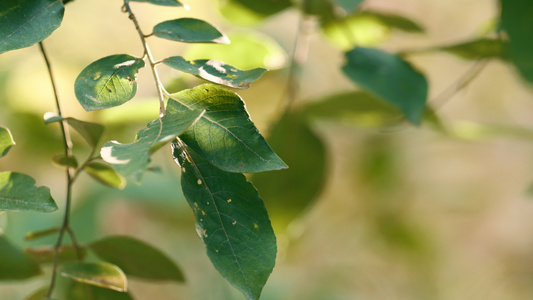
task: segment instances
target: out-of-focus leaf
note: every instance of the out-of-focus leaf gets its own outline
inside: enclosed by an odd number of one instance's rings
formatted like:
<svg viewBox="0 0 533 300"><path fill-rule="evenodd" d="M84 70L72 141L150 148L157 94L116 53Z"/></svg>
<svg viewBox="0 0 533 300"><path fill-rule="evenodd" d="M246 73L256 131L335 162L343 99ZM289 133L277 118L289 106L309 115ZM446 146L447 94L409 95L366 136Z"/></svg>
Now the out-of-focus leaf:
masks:
<svg viewBox="0 0 533 300"><path fill-rule="evenodd" d="M152 34L158 37L176 41L191 43L208 43L229 44L230 40L218 29L212 25L202 20L191 18L181 18L179 19L171 20L160 23L155 26Z"/></svg>
<svg viewBox="0 0 533 300"><path fill-rule="evenodd" d="M20 250L15 247L4 237L0 235L0 280L18 280L27 279L41 274L41 270L37 264L29 258Z"/></svg>
<svg viewBox="0 0 533 300"><path fill-rule="evenodd" d="M423 74L417 71L409 64L398 56L376 49L357 47L346 54L347 61L342 70L351 80L365 89L398 107L407 118L410 121L415 124L419 124L425 108L428 90L428 86L427 81Z"/></svg>
<svg viewBox="0 0 533 300"><path fill-rule="evenodd" d="M53 162L59 166L64 167L78 168L78 163L76 158L73 156L67 156L63 154L59 155L55 155L52 159Z"/></svg>
<svg viewBox="0 0 533 300"><path fill-rule="evenodd" d="M55 30L59 27L62 21L64 13L63 1L59 0L1 0L0 5L0 53L21 48L28 47L45 39Z"/></svg>
<svg viewBox="0 0 533 300"><path fill-rule="evenodd" d="M6 155L10 149L15 143L11 134L11 133L8 128L7 128L0 126L0 157L2 157Z"/></svg>
<svg viewBox="0 0 533 300"><path fill-rule="evenodd" d="M302 5L302 9L303 13L309 15L320 16L324 19L330 19L335 17L333 5L331 1L327 0L304 0L301 5Z"/></svg>
<svg viewBox="0 0 533 300"><path fill-rule="evenodd" d="M35 181L32 177L24 174L13 172L0 172L0 210L23 211L51 212L59 209L51 196L49 188L45 187L34 187Z"/></svg>
<svg viewBox="0 0 533 300"><path fill-rule="evenodd" d="M170 142L192 125L199 117L202 113L202 110L185 110L183 111L168 111L166 115L160 119L154 120L147 124L147 127L138 132L136 138L135 142L128 144L121 144L115 141L105 143L100 152L102 159L113 165L116 170L126 176L133 176L138 182L142 174L146 169L150 162L150 156L157 150L165 144Z"/></svg>
<svg viewBox="0 0 533 300"><path fill-rule="evenodd" d="M48 236L59 232L60 230L60 228L48 228L50 229L46 229L37 231L28 232L25 236L24 239L27 241L35 240L40 238Z"/></svg>
<svg viewBox="0 0 533 300"><path fill-rule="evenodd" d="M209 81L215 83L235 88L244 89L249 88L250 84L260 78L267 70L263 68L257 68L250 70L240 70L223 62L214 60L198 60L188 61L179 56L176 56L167 58L162 61L164 64L181 71L191 74Z"/></svg>
<svg viewBox="0 0 533 300"><path fill-rule="evenodd" d="M102 136L104 131L104 126L96 123L88 122L75 119L70 117L64 118L56 116L52 113L46 113L44 117L45 123L49 124L53 122L59 122L64 120L82 136L87 142L91 147L96 147Z"/></svg>
<svg viewBox="0 0 533 300"><path fill-rule="evenodd" d="M136 94L137 88L136 78L139 69L145 66L144 60L123 54L121 55L112 55L93 62L82 71L75 81L75 93L78 100L82 106L86 111L98 110L112 107L120 105L130 100Z"/></svg>
<svg viewBox="0 0 533 300"><path fill-rule="evenodd" d="M273 221L273 226L282 230L294 219L303 213L314 201L321 191L326 179L326 150L324 144L309 127L307 122L300 113L288 113L276 122L269 135L268 142L291 168L277 172L265 172L254 174L252 181L257 188L267 207Z"/></svg>
<svg viewBox="0 0 533 300"><path fill-rule="evenodd" d="M234 24L244 26L251 26L256 25L261 22L265 20L266 16L262 15L247 8L235 1L219 0L219 11L226 20Z"/></svg>
<svg viewBox="0 0 533 300"><path fill-rule="evenodd" d="M40 264L50 263L54 263L55 259L55 248L53 247L41 246L43 247L29 247L25 249L25 254L29 257L34 261ZM78 250L74 247L70 245L62 245L59 249L59 262L63 263L68 262L73 262L78 260ZM80 248L81 257L82 259L86 257L86 249Z"/></svg>
<svg viewBox="0 0 533 300"><path fill-rule="evenodd" d="M50 286L44 286L39 289L35 291L24 299L25 300L49 300L47 299L54 300L51 298L46 298L47 294L49 287Z"/></svg>
<svg viewBox="0 0 533 300"><path fill-rule="evenodd" d="M222 87L211 84L205 84L171 95L167 107L167 112L172 114L178 112L190 110L207 110L200 119L180 136L185 143L217 167L229 172L241 172L250 173L288 168L270 147L250 119L243 102L239 95Z"/></svg>
<svg viewBox="0 0 533 300"><path fill-rule="evenodd" d="M237 33L228 35L231 40L231 44L227 45L207 44L195 44L190 46L183 56L193 60L209 58L225 62L242 69L251 69L259 67L263 67L271 70L283 68L287 62L287 54L279 44L269 36L256 32L249 32L245 33Z"/></svg>
<svg viewBox="0 0 533 300"><path fill-rule="evenodd" d="M395 14L367 10L367 11L361 13L360 16L374 17L375 18L392 29L395 29L407 32L414 33L422 33L425 31L424 27L415 21L407 17Z"/></svg>
<svg viewBox="0 0 533 300"><path fill-rule="evenodd" d="M73 282L67 291L67 299L78 300L133 300L133 297L129 293L125 292L120 292L113 290L96 286L86 284L78 282Z"/></svg>
<svg viewBox="0 0 533 300"><path fill-rule="evenodd" d="M510 59L523 77L531 84L533 83L533 40L531 36L531 28L533 28L533 18L531 17L533 13L533 1L525 0L500 0L501 4L501 26L507 33L509 40L507 49Z"/></svg>
<svg viewBox="0 0 533 300"><path fill-rule="evenodd" d="M123 272L116 266L109 263L100 262L102 263L78 263L64 264L59 267L59 272L62 276L73 279L73 280L121 292L125 292L127 289L127 279Z"/></svg>
<svg viewBox="0 0 533 300"><path fill-rule="evenodd" d="M183 6L183 4L176 0L131 0L129 1L136 2L146 2L157 5L166 6L177 6L175 7Z"/></svg>
<svg viewBox="0 0 533 300"><path fill-rule="evenodd" d="M485 58L495 58L506 59L505 45L502 41L494 39L484 38L474 40L457 44L445 46L438 48L438 50L445 51L458 56L465 59L472 60L480 59Z"/></svg>
<svg viewBox="0 0 533 300"><path fill-rule="evenodd" d="M348 13L350 13L354 11L363 1L364 0L333 0L336 4L342 8Z"/></svg>
<svg viewBox="0 0 533 300"><path fill-rule="evenodd" d="M178 143L173 142L173 154L177 163L182 167L182 174L181 183L183 192L195 215L197 232L206 246L207 253L211 261L217 269L229 282L246 295L250 299L259 299L261 291L274 267L277 249L276 240L266 209L255 188L246 179L242 174L225 172L212 165L189 148L184 149Z"/></svg>
<svg viewBox="0 0 533 300"><path fill-rule="evenodd" d="M500 124L487 124L464 121L459 121L449 124L447 133L454 137L470 140L483 140L502 137L508 138L528 140L533 139L533 128Z"/></svg>
<svg viewBox="0 0 533 300"><path fill-rule="evenodd" d="M151 280L170 280L180 282L184 281L183 274L179 268L173 261L160 251L145 243L139 240L123 236L110 236L92 243L88 246L98 257L121 268L126 275Z"/></svg>
<svg viewBox="0 0 533 300"><path fill-rule="evenodd" d="M273 15L278 13L292 6L291 0L264 0L260 1L254 0L228 0L239 4L247 9L265 17Z"/></svg>
<svg viewBox="0 0 533 300"><path fill-rule="evenodd" d="M94 179L103 184L113 188L122 189L126 186L126 180L119 174L110 166L102 163L97 162L93 162L88 164L84 170Z"/></svg>

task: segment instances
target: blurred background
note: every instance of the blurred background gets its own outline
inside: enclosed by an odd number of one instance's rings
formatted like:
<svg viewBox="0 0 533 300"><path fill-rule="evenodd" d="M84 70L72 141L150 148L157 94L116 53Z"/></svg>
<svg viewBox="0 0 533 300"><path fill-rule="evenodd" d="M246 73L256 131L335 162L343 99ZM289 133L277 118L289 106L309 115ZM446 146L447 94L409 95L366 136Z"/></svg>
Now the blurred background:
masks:
<svg viewBox="0 0 533 300"><path fill-rule="evenodd" d="M146 34L159 22L180 17L202 18L222 29L233 43L228 46L183 44L150 37L148 41L156 59L183 54L186 59L209 58L222 60L242 69L265 67L271 70L247 90L239 91L254 122L292 169L251 176L267 206L277 235L279 259L260 299L321 300L380 300L533 299L533 170L533 91L519 78L513 67L500 60L490 60L477 75L470 75L480 63L439 51L423 51L429 48L471 40L493 30L499 14L497 1L475 0L366 0L359 9L405 16L425 29L415 32L403 31L372 19L358 19L358 45L377 47L394 53L408 51L406 59L427 76L430 88L429 102L440 119L414 126L406 123L395 109L363 93L343 75L344 51L352 46L321 29L315 16L303 18L298 10L292 8L266 18L245 12L223 0L188 0L189 10L136 3L131 4ZM141 185L131 182L121 191L102 186L83 174L75 186L72 226L82 244L111 234L129 235L152 244L174 259L182 269L187 281L183 284L130 281L130 293L137 299L245 299L214 270L194 229L194 217L181 193L178 169L170 157L170 149L164 148L153 157L153 164L161 168L161 173L146 172ZM9 212L0 214L0 228L13 244L22 247L54 244L55 237L29 242L22 240L26 232L60 225L64 203L65 183L63 169L51 165L51 157L62 152L58 124L44 125L43 113L54 110L54 100L44 64L37 46L0 55L0 125L9 127L17 144L0 163L0 169L28 173L41 185L49 186L60 209L51 214ZM132 101L110 110L85 113L75 98L73 88L76 77L87 64L111 54L143 55L142 45L119 0L74 1L68 4L62 26L44 42L56 73L64 115L106 125L105 141L131 142L136 132L158 116L159 109L150 69L140 69L138 94ZM0 283L0 300L20 300L49 281L44 275L28 281ZM168 92L176 92L203 82L160 65L159 70ZM85 158L90 150L79 135L73 133L75 154ZM290 68L297 35L299 65ZM457 85L466 74L472 78L466 88L458 90Z"/></svg>

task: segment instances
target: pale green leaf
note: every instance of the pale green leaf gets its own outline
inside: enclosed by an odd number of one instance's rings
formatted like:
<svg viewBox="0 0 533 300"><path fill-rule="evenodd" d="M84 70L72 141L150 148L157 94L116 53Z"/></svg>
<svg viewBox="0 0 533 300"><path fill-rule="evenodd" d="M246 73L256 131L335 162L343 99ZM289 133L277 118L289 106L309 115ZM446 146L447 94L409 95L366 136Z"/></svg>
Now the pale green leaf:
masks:
<svg viewBox="0 0 533 300"><path fill-rule="evenodd" d="M227 36L226 36L218 29L212 25L202 20L191 18L181 18L179 19L171 20L160 23L155 26L152 34L158 37L176 41L191 43L208 43L229 44L230 42Z"/></svg>
<svg viewBox="0 0 533 300"><path fill-rule="evenodd" d="M14 246L4 237L0 235L0 280L18 280L27 279L41 274L41 270L35 262L29 258L20 250Z"/></svg>
<svg viewBox="0 0 533 300"><path fill-rule="evenodd" d="M127 279L123 272L116 266L109 263L102 262L98 263L76 263L64 264L59 267L59 273L63 276L74 280L80 282L122 292L127 291Z"/></svg>
<svg viewBox="0 0 533 300"><path fill-rule="evenodd" d="M2 157L6 155L10 149L15 143L11 134L11 133L8 128L7 128L0 126L0 157Z"/></svg>
<svg viewBox="0 0 533 300"><path fill-rule="evenodd" d="M51 228L47 229L35 231L34 231L26 233L25 237L23 238L27 241L35 240L37 239L51 235L59 232L60 230L60 228Z"/></svg>
<svg viewBox="0 0 533 300"><path fill-rule="evenodd" d="M206 109L206 111L197 122L183 133L180 138L188 145L214 165L228 172L240 172L249 173L288 168L270 147L250 119L242 99L235 93L218 86L210 84L205 84L200 86L171 95L167 107L167 112L171 113L190 110Z"/></svg>
<svg viewBox="0 0 533 300"><path fill-rule="evenodd" d="M87 142L91 147L96 147L102 136L104 131L104 126L96 123L89 122L83 121L70 117L64 118L57 116L53 115L53 113L46 113L44 117L46 125L54 122L59 122L64 120L82 136Z"/></svg>
<svg viewBox="0 0 533 300"><path fill-rule="evenodd" d="M130 0L128 1L137 2L146 2L157 5L166 6L174 6L178 7L183 6L183 4L176 0Z"/></svg>
<svg viewBox="0 0 533 300"><path fill-rule="evenodd" d="M66 299L73 300L133 300L133 297L129 293L125 292L120 292L113 290L92 285L85 284L80 282L72 282L71 286L67 289L67 295Z"/></svg>
<svg viewBox="0 0 533 300"><path fill-rule="evenodd" d="M63 154L59 155L57 155L53 156L52 161L57 165L63 167L67 167L76 168L78 167L78 163L76 158L73 156L67 156Z"/></svg>
<svg viewBox="0 0 533 300"><path fill-rule="evenodd" d="M188 61L179 56L175 56L167 58L162 61L164 64L181 71L194 75L198 77L218 84L241 89L249 88L250 84L260 78L267 70L263 68L257 68L250 70L240 70L223 62L215 60L198 60Z"/></svg>
<svg viewBox="0 0 533 300"><path fill-rule="evenodd" d="M32 177L24 174L12 172L0 172L0 210L25 211L51 212L57 210L58 207L52 198L49 188L45 187L34 187L35 181Z"/></svg>
<svg viewBox="0 0 533 300"><path fill-rule="evenodd" d="M59 0L1 0L0 5L0 53L21 48L28 47L45 39L55 30L59 27L62 21L64 13L63 1Z"/></svg>
<svg viewBox="0 0 533 300"><path fill-rule="evenodd" d="M126 180L119 174L110 166L102 163L96 162L92 162L86 166L84 170L94 179L103 184L107 186L119 189L123 189L126 184Z"/></svg>
<svg viewBox="0 0 533 300"><path fill-rule="evenodd" d="M181 183L183 192L195 216L197 233L204 242L208 256L215 267L229 282L246 295L250 299L259 299L261 291L274 267L277 249L275 236L266 210L254 187L242 174L225 172L212 165L189 148L184 149L178 143L173 142L173 154L177 163L182 167Z"/></svg>
<svg viewBox="0 0 533 300"><path fill-rule="evenodd" d="M40 264L51 264L55 262L56 251L55 247L43 246L39 247L31 247L25 248L26 255L34 261ZM68 262L72 262L76 261L80 258L82 259L86 257L86 250L82 248L77 249L71 245L62 245L59 250L58 262L63 263ZM77 257L80 253L81 257Z"/></svg>
<svg viewBox="0 0 533 300"><path fill-rule="evenodd" d="M120 105L132 99L136 93L137 89L136 77L139 69L145 66L144 60L123 54L121 55L114 55L103 58L92 63L83 70L77 78L75 82L75 93L78 100L82 106L86 111L98 110L112 107Z"/></svg>

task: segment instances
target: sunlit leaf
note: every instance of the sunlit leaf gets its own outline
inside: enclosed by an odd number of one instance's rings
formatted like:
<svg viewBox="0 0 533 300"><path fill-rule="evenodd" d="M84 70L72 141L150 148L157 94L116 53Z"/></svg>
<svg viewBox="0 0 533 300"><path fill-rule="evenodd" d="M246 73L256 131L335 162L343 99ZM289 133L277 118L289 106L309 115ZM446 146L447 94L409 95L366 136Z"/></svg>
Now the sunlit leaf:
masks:
<svg viewBox="0 0 533 300"><path fill-rule="evenodd" d="M51 195L48 187L35 187L35 180L31 177L24 174L13 172L0 172L0 210L23 211L27 211L50 212L54 211L58 208Z"/></svg>
<svg viewBox="0 0 533 300"><path fill-rule="evenodd" d="M40 264L44 264L46 263L50 264L54 263L55 259L56 253L55 247L43 246L39 247L29 247L25 249L25 254L29 257L34 261ZM59 249L58 261L62 263L76 261L80 258L82 259L86 257L86 250L82 248L78 249L70 245L62 245ZM77 257L79 253L82 257Z"/></svg>
<svg viewBox="0 0 533 300"><path fill-rule="evenodd" d="M502 41L494 39L484 38L478 39L462 43L445 46L438 48L438 50L445 51L458 56L465 59L473 60L485 58L496 58L505 59L506 55L505 50L505 45Z"/></svg>
<svg viewBox="0 0 533 300"><path fill-rule="evenodd" d="M15 143L11 134L11 133L8 128L7 128L0 126L0 157L2 157L6 155L10 149Z"/></svg>
<svg viewBox="0 0 533 300"><path fill-rule="evenodd" d="M49 228L47 229L29 232L25 235L24 239L27 241L35 240L40 238L48 236L59 232L60 230L60 228Z"/></svg>
<svg viewBox="0 0 533 300"><path fill-rule="evenodd" d="M78 282L72 282L71 286L67 290L67 299L78 300L133 300L133 297L129 293L125 292L120 292L113 290L96 286L86 284Z"/></svg>
<svg viewBox="0 0 533 300"><path fill-rule="evenodd" d="M78 263L64 264L59 267L59 273L63 276L77 281L121 292L127 291L127 279L123 272L116 266L109 263L99 262L101 263Z"/></svg>
<svg viewBox="0 0 533 300"><path fill-rule="evenodd" d="M265 172L254 174L252 181L257 188L267 207L272 219L275 228L283 229L293 220L304 212L314 201L321 191L326 181L326 152L325 145L309 127L307 122L300 113L288 113L276 122L269 135L268 142L291 168L277 172Z"/></svg>
<svg viewBox="0 0 533 300"><path fill-rule="evenodd" d="M113 188L122 189L126 186L126 180L119 174L110 166L102 163L96 162L92 162L86 166L85 171L94 179L103 184Z"/></svg>
<svg viewBox="0 0 533 300"><path fill-rule="evenodd" d="M176 0L131 0L129 1L136 2L146 2L157 5L166 6L183 6L183 4Z"/></svg>
<svg viewBox="0 0 533 300"><path fill-rule="evenodd" d="M170 95L167 110L170 113L189 110L205 109L206 111L199 120L179 137L188 145L214 165L228 172L242 172L249 173L288 168L270 147L251 121L241 98L235 93L218 86L210 84L205 84L194 88Z"/></svg>
<svg viewBox="0 0 533 300"><path fill-rule="evenodd" d="M120 105L130 100L136 94L137 88L136 78L139 69L145 66L144 60L123 54L121 55L114 55L103 58L92 63L83 70L77 78L75 82L75 93L78 100L82 106L86 111L98 110L112 107Z"/></svg>
<svg viewBox="0 0 533 300"><path fill-rule="evenodd" d="M377 49L365 48L358 47L345 54L347 61L342 70L351 80L370 92L380 97L396 106L401 110L408 120L415 124L419 124L425 108L428 90L428 86L426 78L405 61L396 55L393 55Z"/></svg>
<svg viewBox="0 0 533 300"><path fill-rule="evenodd" d="M18 280L27 279L41 274L41 270L37 264L25 255L22 251L15 247L4 237L0 235L0 280Z"/></svg>
<svg viewBox="0 0 533 300"><path fill-rule="evenodd" d="M174 57L167 58L162 61L164 64L176 69L196 76L215 83L235 88L245 89L249 88L250 84L260 78L267 70L262 68L257 68L250 70L240 70L223 62L214 60L200 60L188 61L178 55Z"/></svg>
<svg viewBox="0 0 533 300"><path fill-rule="evenodd" d="M254 187L242 174L225 172L212 165L189 148L183 149L174 141L173 146L173 154L175 159L182 168L182 174L181 183L183 192L195 215L197 233L204 242L208 256L219 272L233 285L240 290L250 299L259 299L261 291L274 267L277 249L275 236L266 210Z"/></svg>
<svg viewBox="0 0 533 300"><path fill-rule="evenodd" d="M191 18L182 18L163 22L156 25L153 30L153 35L162 38L177 41L192 43L210 43L229 44L229 39L218 29L212 25L202 20Z"/></svg>
<svg viewBox="0 0 533 300"><path fill-rule="evenodd" d="M104 126L99 124L80 120L70 117L64 118L57 116L52 113L46 113L44 117L45 123L49 124L53 122L59 122L64 120L82 136L87 142L91 147L96 147L102 136L104 131Z"/></svg>
<svg viewBox="0 0 533 300"><path fill-rule="evenodd" d="M135 142L128 144L121 144L115 141L105 143L100 152L102 159L113 165L116 170L126 176L132 176L138 180L149 165L150 161L150 156L158 149L165 144L170 142L192 125L204 111L200 110L185 110L183 111L169 110L165 116L160 119L154 120L147 124L147 127L138 132L136 138Z"/></svg>
<svg viewBox="0 0 533 300"><path fill-rule="evenodd" d="M333 1L347 12L350 13L354 11L363 1L364 0L333 0Z"/></svg>
<svg viewBox="0 0 533 300"><path fill-rule="evenodd" d="M149 280L170 280L179 282L183 282L184 278L180 269L174 262L159 250L139 240L124 236L110 236L92 243L88 246L98 257L121 268L126 275Z"/></svg>
<svg viewBox="0 0 533 300"><path fill-rule="evenodd" d="M64 13L63 1L59 0L1 0L0 5L0 53L21 48L28 47L45 39L55 30L59 27L62 21Z"/></svg>

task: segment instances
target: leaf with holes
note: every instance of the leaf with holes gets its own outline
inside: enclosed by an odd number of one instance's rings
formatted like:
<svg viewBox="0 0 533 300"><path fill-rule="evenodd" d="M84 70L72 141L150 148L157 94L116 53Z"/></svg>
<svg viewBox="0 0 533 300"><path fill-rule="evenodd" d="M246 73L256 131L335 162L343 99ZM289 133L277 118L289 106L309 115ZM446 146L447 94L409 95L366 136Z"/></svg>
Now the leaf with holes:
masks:
<svg viewBox="0 0 533 300"><path fill-rule="evenodd" d="M176 0L131 0L129 1L136 2L146 2L157 5L166 6L174 6L178 7L183 6L183 4Z"/></svg>
<svg viewBox="0 0 533 300"><path fill-rule="evenodd" d="M63 19L64 11L63 1L59 0L1 0L0 5L0 54L12 50L31 46L45 39L60 26Z"/></svg>
<svg viewBox="0 0 533 300"><path fill-rule="evenodd" d="M173 261L160 251L145 243L139 240L124 236L110 236L92 243L87 247L103 260L118 266L123 270L126 275L149 280L170 280L178 282L183 282L184 278L180 269Z"/></svg>
<svg viewBox="0 0 533 300"><path fill-rule="evenodd" d="M223 62L215 60L198 60L188 61L179 56L166 58L162 61L164 64L180 71L188 73L217 84L223 85L235 88L244 89L249 88L250 84L251 83L259 79L267 70L263 68L257 68L249 70L240 70Z"/></svg>
<svg viewBox="0 0 533 300"><path fill-rule="evenodd" d="M103 58L92 63L83 70L77 78L75 82L75 94L82 107L87 111L104 109L120 105L132 99L136 93L137 89L136 77L139 69L145 66L144 60L123 54L121 55L114 55Z"/></svg>
<svg viewBox="0 0 533 300"><path fill-rule="evenodd" d="M119 189L123 189L126 185L126 180L115 171L111 166L98 162L92 162L86 166L85 170L92 178L101 183L107 186Z"/></svg>
<svg viewBox="0 0 533 300"><path fill-rule="evenodd" d="M229 172L250 173L288 168L287 166L270 147L250 119L242 100L236 93L212 84L206 84L171 95L167 107L167 112L172 113L179 111L205 109L206 111L198 121L183 133L180 137L185 143L218 168Z"/></svg>
<svg viewBox="0 0 533 300"><path fill-rule="evenodd" d="M176 41L191 43L210 43L229 44L229 39L214 26L202 20L191 18L181 18L179 19L171 20L160 23L155 26L152 34L158 37Z"/></svg>
<svg viewBox="0 0 533 300"><path fill-rule="evenodd" d="M250 299L259 299L261 291L274 267L277 249L275 236L265 207L252 184L241 174L225 172L212 165L189 148L183 148L175 141L173 145L173 154L176 161L182 168L181 186L184 194L195 215L197 233L204 242L208 256L216 268L229 282L246 295Z"/></svg>
<svg viewBox="0 0 533 300"><path fill-rule="evenodd" d="M415 124L419 124L424 111L428 92L428 84L424 75L417 71L409 64L398 56L376 49L357 47L346 54L347 61L342 69L347 77L368 91L376 95L398 107L407 118L410 121Z"/></svg>
<svg viewBox="0 0 533 300"><path fill-rule="evenodd" d="M11 133L8 128L7 128L0 126L0 157L2 157L6 155L10 149L15 143L11 134Z"/></svg>
<svg viewBox="0 0 533 300"><path fill-rule="evenodd" d="M32 177L24 174L12 172L0 172L0 210L23 211L51 212L57 210L57 206L52 197L49 188L45 187L34 187L35 181Z"/></svg>
<svg viewBox="0 0 533 300"><path fill-rule="evenodd" d="M0 257L0 280L16 280L27 279L41 274L41 269L35 262L28 257L20 250L14 246L4 237L0 236Z"/></svg>
<svg viewBox="0 0 533 300"><path fill-rule="evenodd" d="M123 272L116 266L109 263L100 262L102 263L78 263L64 264L59 267L59 273L63 276L74 280L80 282L122 292L127 291L127 279Z"/></svg>
<svg viewBox="0 0 533 300"><path fill-rule="evenodd" d="M132 176L139 181L142 174L146 169L150 162L150 156L158 149L165 144L170 142L192 125L199 117L202 113L202 110L189 110L185 111L168 111L166 115L160 119L156 119L147 124L147 127L138 132L134 143L126 144L121 144L115 141L105 143L100 152L102 158L107 162L113 165L115 169L125 176Z"/></svg>

